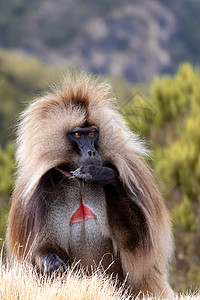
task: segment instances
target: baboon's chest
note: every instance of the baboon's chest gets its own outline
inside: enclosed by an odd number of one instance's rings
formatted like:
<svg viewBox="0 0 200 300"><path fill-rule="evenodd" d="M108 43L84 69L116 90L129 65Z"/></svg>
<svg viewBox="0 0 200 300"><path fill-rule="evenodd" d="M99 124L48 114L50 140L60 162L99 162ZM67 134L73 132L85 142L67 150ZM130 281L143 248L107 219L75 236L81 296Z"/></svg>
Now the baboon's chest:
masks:
<svg viewBox="0 0 200 300"><path fill-rule="evenodd" d="M80 181L76 180L71 180L69 179L65 186L59 190L61 196L59 201L52 210L51 216L54 220L54 230L53 230L59 245L66 251L71 263L75 260L80 260L85 265L90 265L95 263L98 265L101 260L107 261L109 256L109 261L112 261L113 250L112 243L110 238L107 214L105 194L103 188L92 182L86 182L80 186Z"/></svg>
<svg viewBox="0 0 200 300"><path fill-rule="evenodd" d="M85 265L90 265L95 263L98 265L101 260L108 261L108 255L111 262L111 257L113 250L111 241L109 237L109 230L107 217L106 202L104 191L101 187L93 183L85 183L81 188L79 203L79 207L74 213L70 221L70 226L69 249L71 260L79 260Z"/></svg>

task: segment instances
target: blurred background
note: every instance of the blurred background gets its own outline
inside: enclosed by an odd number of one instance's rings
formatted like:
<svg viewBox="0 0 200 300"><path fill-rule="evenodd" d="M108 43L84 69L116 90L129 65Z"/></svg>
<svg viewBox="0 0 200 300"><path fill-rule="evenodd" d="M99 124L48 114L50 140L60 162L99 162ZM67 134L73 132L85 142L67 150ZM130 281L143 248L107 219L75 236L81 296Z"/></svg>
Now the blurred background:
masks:
<svg viewBox="0 0 200 300"><path fill-rule="evenodd" d="M155 176L172 218L176 249L175 256L170 273L171 285L178 291L200 288L200 138L200 75L199 71L200 53L200 0L124 0L81 1L77 0L0 0L0 7L0 243L3 244L9 207L9 198L13 187L15 167L14 159L15 149L14 140L17 117L30 101L40 94L65 74L72 65L105 77L111 82L123 115L131 128L147 140L149 146L152 150L152 159L150 163L155 171Z"/></svg>

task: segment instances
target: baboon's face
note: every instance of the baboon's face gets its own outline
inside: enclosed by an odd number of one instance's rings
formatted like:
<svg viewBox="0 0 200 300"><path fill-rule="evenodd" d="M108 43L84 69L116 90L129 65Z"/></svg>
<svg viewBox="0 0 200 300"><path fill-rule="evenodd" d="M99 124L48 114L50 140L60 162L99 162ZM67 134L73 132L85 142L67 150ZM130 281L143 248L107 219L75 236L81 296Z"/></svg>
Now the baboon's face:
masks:
<svg viewBox="0 0 200 300"><path fill-rule="evenodd" d="M76 127L72 132L68 133L68 136L73 148L76 155L77 163L80 168L80 166L89 165L102 165L102 161L101 157L97 151L96 149L98 144L98 128L95 126L90 126L88 127Z"/></svg>

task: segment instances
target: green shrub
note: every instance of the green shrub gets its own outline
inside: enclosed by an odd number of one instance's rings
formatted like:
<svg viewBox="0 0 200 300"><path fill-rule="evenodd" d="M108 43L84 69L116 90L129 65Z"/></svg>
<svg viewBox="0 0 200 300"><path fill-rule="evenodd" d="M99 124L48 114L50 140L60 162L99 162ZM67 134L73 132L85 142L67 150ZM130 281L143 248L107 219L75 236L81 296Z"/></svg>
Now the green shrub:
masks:
<svg viewBox="0 0 200 300"><path fill-rule="evenodd" d="M148 114L141 113L137 121L139 131L152 143L153 153L153 168L160 179L160 188L166 200L166 204L170 208L171 212L174 230L176 250L176 261L171 272L174 273L172 285L176 288L183 289L193 286L200 286L200 273L197 269L197 265L200 266L200 226L199 222L200 216L200 124L200 77L199 70L194 69L190 64L186 63L180 67L175 77L165 76L154 80L150 87L150 95L148 99L141 97L140 106L142 110L150 113L155 112L153 118L148 118ZM133 100L126 108L126 113L138 108L138 102ZM135 115L129 113L127 119L132 127L135 121Z"/></svg>

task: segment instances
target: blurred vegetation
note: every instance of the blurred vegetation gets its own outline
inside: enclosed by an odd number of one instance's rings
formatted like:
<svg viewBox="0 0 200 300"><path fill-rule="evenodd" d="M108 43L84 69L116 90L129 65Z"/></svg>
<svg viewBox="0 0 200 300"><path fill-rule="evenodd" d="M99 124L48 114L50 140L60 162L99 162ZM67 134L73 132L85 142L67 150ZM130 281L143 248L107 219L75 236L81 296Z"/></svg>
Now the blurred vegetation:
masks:
<svg viewBox="0 0 200 300"><path fill-rule="evenodd" d="M0 238L4 237L8 212L9 208L8 202L8 198L12 190L14 181L14 175L13 177L14 169L14 157L15 149L13 143L9 142L4 151L1 147L0 150Z"/></svg>
<svg viewBox="0 0 200 300"><path fill-rule="evenodd" d="M8 143L8 144L5 150L4 150L0 148L0 195L5 196L3 195L7 196L10 192L12 190L13 184L14 163L14 158L15 148L13 144L14 143Z"/></svg>
<svg viewBox="0 0 200 300"><path fill-rule="evenodd" d="M10 0L2 0L0 3L0 44L7 48L19 47L21 45L28 51L30 50L26 43L27 38L36 36L41 38L47 46L58 49L65 44L70 42L80 31L85 21L92 15L99 16L103 15L112 9L114 5L119 5L122 3L118 0L112 0L108 1L104 0L100 1L87 1L87 2L76 0L60 1L59 6L54 6L53 1L51 1L47 4L41 3L41 0L16 0L18 1ZM51 8L56 13L52 19ZM61 28L65 28L65 30L60 30ZM39 10L42 14L38 14ZM49 10L50 12L50 19L49 16Z"/></svg>
<svg viewBox="0 0 200 300"><path fill-rule="evenodd" d="M153 168L160 179L160 188L166 200L166 204L170 209L174 228L176 251L176 260L172 271L173 277L172 285L176 288L182 289L200 287L200 224L199 220L200 216L200 112L200 77L199 70L195 70L190 64L184 63L174 77L165 76L161 78L155 78L150 87L150 97L146 98L143 94L136 94L131 102L125 106L124 112L132 129L136 128L152 143L153 153Z"/></svg>
<svg viewBox="0 0 200 300"><path fill-rule="evenodd" d="M176 259L172 269L172 285L179 290L194 287L200 287L200 224L199 220L200 216L200 101L200 75L198 70L186 63L178 71L174 77L166 76L154 79L147 92L147 86L132 86L116 78L111 78L115 93L119 98L119 103L126 118L131 128L146 138L151 144L153 160L152 165L159 182L160 188L170 210L174 229L176 249ZM16 116L25 106L25 101L30 100L47 88L49 83L57 79L59 71L42 64L33 58L24 58L19 54L0 50L0 148L0 238L4 237L9 206L8 199L12 190L15 170L14 161L14 155L15 149L13 144L12 125ZM122 99L127 99L122 106Z"/></svg>
<svg viewBox="0 0 200 300"><path fill-rule="evenodd" d="M76 38L81 36L84 26L89 19L98 18L105 19L109 13L118 8L123 7L129 3L130 5L140 2L145 12L145 1L133 0L120 1L118 0L87 1L75 0L59 1L59 5L52 0L46 1L34 0L0 0L0 45L9 49L18 48L22 49L28 53L34 53L44 58L47 57L52 50L60 51L61 48L65 49ZM192 1L172 0L155 0L151 5L155 5L155 9L162 11L161 4L167 7L168 13L175 17L177 23L174 34L171 38L170 43L174 46L168 48L171 61L169 68L171 72L175 71L177 65L181 62L187 59L193 63L199 64L200 42L198 29L200 26L200 6L199 1L191 0ZM116 40L111 35L111 40L110 45L117 42L121 48L126 47L127 40ZM162 18L158 18L157 21L161 27L165 28L165 23ZM43 50L42 43L47 47L48 51ZM144 26L141 20L140 29ZM137 37L138 29L134 33ZM110 48L109 43L106 48ZM143 48L140 53L143 54Z"/></svg>
<svg viewBox="0 0 200 300"><path fill-rule="evenodd" d="M15 53L11 51L7 51L0 48L0 145L5 146L7 142L13 139L14 133L12 124L15 123L14 119L19 112L24 108L28 98L29 99L32 98L42 92L52 81L56 76L57 72L52 68L48 66L43 64L34 58L23 57L20 53Z"/></svg>

